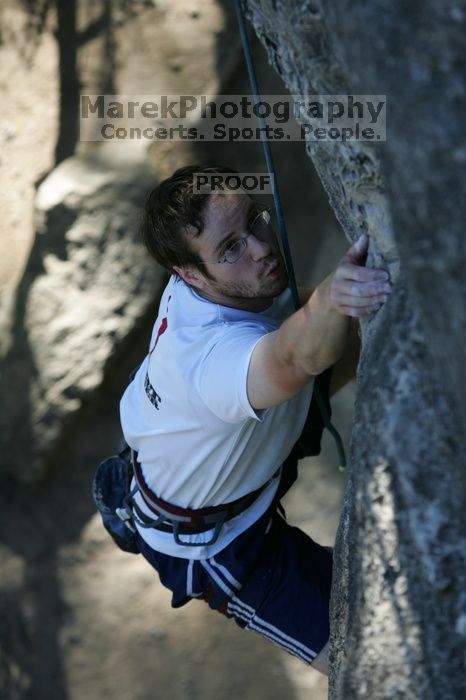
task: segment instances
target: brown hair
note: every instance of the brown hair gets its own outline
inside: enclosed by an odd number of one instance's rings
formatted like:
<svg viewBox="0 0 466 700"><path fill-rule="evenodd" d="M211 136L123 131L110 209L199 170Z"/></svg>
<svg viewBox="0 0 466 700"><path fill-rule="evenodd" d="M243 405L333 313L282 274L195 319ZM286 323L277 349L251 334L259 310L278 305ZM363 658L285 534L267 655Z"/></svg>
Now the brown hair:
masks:
<svg viewBox="0 0 466 700"><path fill-rule="evenodd" d="M189 265L197 269L201 269L204 275L210 276L205 268L200 266L201 261L197 253L191 249L187 231L187 227L193 227L195 232L189 231L196 237L202 233L204 227L203 212L210 194L193 193L194 173L237 173L234 169L216 165L192 165L176 170L173 175L156 186L147 196L140 230L142 239L150 254L165 268L172 272L175 265L181 267Z"/></svg>

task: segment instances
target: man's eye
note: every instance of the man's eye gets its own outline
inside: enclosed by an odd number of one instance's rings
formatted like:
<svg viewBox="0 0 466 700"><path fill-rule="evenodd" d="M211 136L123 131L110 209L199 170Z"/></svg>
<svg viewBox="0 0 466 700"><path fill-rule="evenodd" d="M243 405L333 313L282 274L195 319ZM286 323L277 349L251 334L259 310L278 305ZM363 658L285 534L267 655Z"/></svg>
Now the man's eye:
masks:
<svg viewBox="0 0 466 700"><path fill-rule="evenodd" d="M223 255L234 253L241 247L241 243L238 239L237 241L233 241L227 244L225 247L223 251Z"/></svg>

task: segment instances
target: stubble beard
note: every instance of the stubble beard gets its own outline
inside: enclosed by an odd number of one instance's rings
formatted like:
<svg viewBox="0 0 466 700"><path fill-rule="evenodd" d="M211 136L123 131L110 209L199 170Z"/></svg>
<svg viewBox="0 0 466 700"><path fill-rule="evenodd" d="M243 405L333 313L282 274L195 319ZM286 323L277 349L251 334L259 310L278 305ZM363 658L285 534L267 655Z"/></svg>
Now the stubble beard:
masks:
<svg viewBox="0 0 466 700"><path fill-rule="evenodd" d="M219 282L216 280L212 280L212 287L217 294L235 299L272 299L280 295L288 287L288 281L286 273L283 273L278 279L268 279L267 277L255 284L246 282Z"/></svg>

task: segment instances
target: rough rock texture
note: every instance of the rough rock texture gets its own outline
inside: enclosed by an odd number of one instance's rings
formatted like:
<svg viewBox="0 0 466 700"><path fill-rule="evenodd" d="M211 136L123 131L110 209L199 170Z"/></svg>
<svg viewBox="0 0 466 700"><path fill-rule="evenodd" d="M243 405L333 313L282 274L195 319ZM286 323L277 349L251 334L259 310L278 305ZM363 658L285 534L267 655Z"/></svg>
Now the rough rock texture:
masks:
<svg viewBox="0 0 466 700"><path fill-rule="evenodd" d="M126 167L124 173L93 159L74 157L63 162L39 187L36 202L36 237L27 268L17 292L13 327L4 340L1 385L3 409L1 413L1 455L13 455L4 465L5 472L11 474L20 466L22 480L30 481L38 476L44 468L45 456L52 453L71 418L101 383L106 365L113 351L144 315L148 301L154 297L162 282L162 273L156 274L139 242L137 228L144 193L152 181L147 171Z"/></svg>
<svg viewBox="0 0 466 700"><path fill-rule="evenodd" d="M291 94L388 94L388 138L379 153L364 145L307 145L340 223L349 239L365 229L371 236L369 264L388 266L396 287L384 310L363 324L363 352L359 369L357 407L353 428L350 476L337 542L332 618L331 697L336 700L457 699L465 693L466 612L465 579L466 538L464 468L464 450L461 446L465 420L466 373L463 348L466 326L466 250L463 213L465 148L463 135L465 106L464 53L465 3L375 2L279 2L247 0L248 11L257 32Z"/></svg>

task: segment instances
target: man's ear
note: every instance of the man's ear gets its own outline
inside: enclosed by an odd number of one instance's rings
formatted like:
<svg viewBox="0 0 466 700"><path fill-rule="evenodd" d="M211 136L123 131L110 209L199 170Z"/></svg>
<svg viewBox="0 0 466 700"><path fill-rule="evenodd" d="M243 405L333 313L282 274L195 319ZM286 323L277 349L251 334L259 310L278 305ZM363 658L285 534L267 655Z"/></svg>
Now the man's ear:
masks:
<svg viewBox="0 0 466 700"><path fill-rule="evenodd" d="M174 266L173 269L188 285L195 287L199 289L202 289L204 285L204 278L198 270L192 269L188 267L184 267Z"/></svg>

